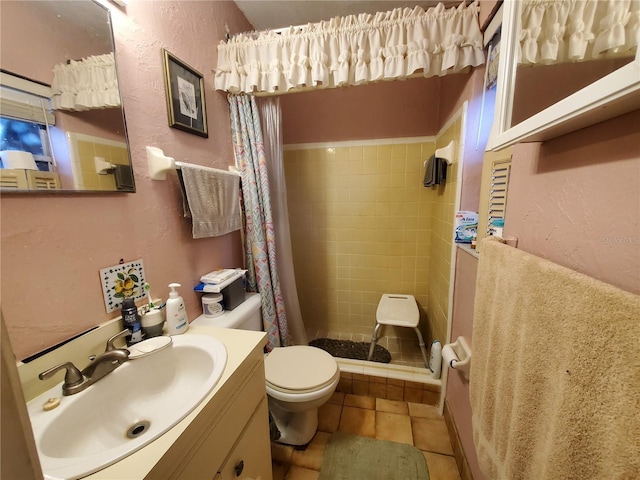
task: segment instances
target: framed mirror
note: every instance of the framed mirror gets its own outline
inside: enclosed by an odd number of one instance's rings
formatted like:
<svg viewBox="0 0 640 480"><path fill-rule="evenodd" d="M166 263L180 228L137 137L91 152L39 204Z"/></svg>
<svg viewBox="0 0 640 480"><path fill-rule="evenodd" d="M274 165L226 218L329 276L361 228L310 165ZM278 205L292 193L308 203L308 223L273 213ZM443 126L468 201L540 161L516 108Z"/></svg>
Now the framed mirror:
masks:
<svg viewBox="0 0 640 480"><path fill-rule="evenodd" d="M640 15L638 2L593 1L573 2L559 0L554 2L527 1L503 3L499 69L497 84L495 118L487 149L498 150L519 142L547 140L640 108L640 56L638 52L637 19Z"/></svg>
<svg viewBox="0 0 640 480"><path fill-rule="evenodd" d="M128 146L124 115L117 79L113 34L109 9L91 0L51 0L45 1L26 0L13 2L2 2L0 54L0 161L0 189L3 193L136 192Z"/></svg>

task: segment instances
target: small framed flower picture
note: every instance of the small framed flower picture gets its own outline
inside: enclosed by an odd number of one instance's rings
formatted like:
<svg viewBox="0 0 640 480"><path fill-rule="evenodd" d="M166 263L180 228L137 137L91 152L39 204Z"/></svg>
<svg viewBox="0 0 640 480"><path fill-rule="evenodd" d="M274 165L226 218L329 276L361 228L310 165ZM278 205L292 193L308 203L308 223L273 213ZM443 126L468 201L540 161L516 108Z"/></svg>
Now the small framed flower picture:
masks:
<svg viewBox="0 0 640 480"><path fill-rule="evenodd" d="M136 301L145 297L146 293L144 286L146 282L143 261L144 260L140 259L135 261L100 269L100 276L107 314L121 307L124 298L131 297Z"/></svg>
<svg viewBox="0 0 640 480"><path fill-rule="evenodd" d="M169 127L180 129L204 137L208 137L206 110L203 75L164 49L162 51Z"/></svg>

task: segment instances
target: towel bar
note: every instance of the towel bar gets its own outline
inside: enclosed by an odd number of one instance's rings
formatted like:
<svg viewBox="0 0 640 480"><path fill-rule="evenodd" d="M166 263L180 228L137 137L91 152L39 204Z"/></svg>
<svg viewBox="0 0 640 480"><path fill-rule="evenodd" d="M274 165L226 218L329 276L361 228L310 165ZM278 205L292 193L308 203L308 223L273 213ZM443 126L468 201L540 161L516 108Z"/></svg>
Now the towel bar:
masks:
<svg viewBox="0 0 640 480"><path fill-rule="evenodd" d="M161 149L156 147L148 146L146 148L148 160L149 173L152 180L166 180L167 172L180 169L186 163L174 161L176 160L172 157L167 157ZM235 167L229 166L229 173L239 175L239 173ZM201 167L204 168L211 168L209 167Z"/></svg>

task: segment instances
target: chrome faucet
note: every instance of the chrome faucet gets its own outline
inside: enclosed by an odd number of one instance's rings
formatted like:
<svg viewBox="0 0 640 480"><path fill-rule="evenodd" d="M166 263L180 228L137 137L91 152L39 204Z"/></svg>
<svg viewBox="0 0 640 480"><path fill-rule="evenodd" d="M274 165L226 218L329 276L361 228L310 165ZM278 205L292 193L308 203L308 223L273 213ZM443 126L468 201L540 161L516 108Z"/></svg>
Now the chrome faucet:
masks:
<svg viewBox="0 0 640 480"><path fill-rule="evenodd" d="M79 393L111 372L127 361L129 356L129 352L126 348L120 349L115 348L114 343L116 339L130 333L128 329L123 331L115 335L108 340L105 352L96 356L86 368L81 371L70 362L66 362L53 367L41 373L38 377L42 380L48 379L61 370L66 370L64 382L62 388L63 395L67 396Z"/></svg>

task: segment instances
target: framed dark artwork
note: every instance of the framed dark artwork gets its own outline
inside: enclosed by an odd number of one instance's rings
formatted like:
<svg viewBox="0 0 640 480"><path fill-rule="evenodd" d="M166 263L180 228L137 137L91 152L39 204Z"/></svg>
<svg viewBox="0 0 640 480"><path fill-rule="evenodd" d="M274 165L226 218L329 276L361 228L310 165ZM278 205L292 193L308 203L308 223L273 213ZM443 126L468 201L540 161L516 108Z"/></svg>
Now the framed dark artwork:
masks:
<svg viewBox="0 0 640 480"><path fill-rule="evenodd" d="M179 129L204 137L208 137L206 110L203 75L164 49L162 49L166 98L169 126Z"/></svg>

